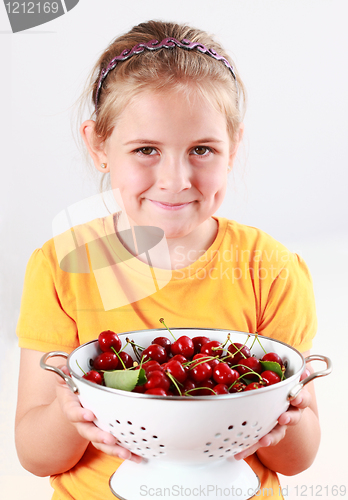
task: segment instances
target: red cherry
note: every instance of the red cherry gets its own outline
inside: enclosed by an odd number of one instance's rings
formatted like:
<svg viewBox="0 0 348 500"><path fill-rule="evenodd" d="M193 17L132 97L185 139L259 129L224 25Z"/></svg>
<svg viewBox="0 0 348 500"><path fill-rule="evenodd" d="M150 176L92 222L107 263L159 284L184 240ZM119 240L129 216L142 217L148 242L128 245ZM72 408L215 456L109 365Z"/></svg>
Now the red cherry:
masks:
<svg viewBox="0 0 348 500"><path fill-rule="evenodd" d="M166 372L169 372L175 379L177 381L182 384L187 378L187 373L182 365L178 360L173 359L166 363L166 369L165 367Z"/></svg>
<svg viewBox="0 0 348 500"><path fill-rule="evenodd" d="M241 360L239 364L236 366L236 370L238 371L240 375L245 376L251 380L258 380L259 378L256 374L250 373L251 370L259 374L261 373L262 369L262 367L259 360L255 357L249 357L249 358Z"/></svg>
<svg viewBox="0 0 348 500"><path fill-rule="evenodd" d="M111 347L113 347L118 353L121 349L122 345L122 343L118 335L114 332L110 330L106 330L106 331L101 332L98 337L98 342L101 350L104 352L112 351Z"/></svg>
<svg viewBox="0 0 348 500"><path fill-rule="evenodd" d="M213 378L217 385L218 384L224 384L228 386L229 386L239 378L239 374L237 371L230 368L227 363L220 362L219 364L214 367L213 374Z"/></svg>
<svg viewBox="0 0 348 500"><path fill-rule="evenodd" d="M145 391L144 385L137 385L137 387L136 385L132 391L133 392L140 393L144 393Z"/></svg>
<svg viewBox="0 0 348 500"><path fill-rule="evenodd" d="M93 365L96 370L102 370L106 371L111 370L116 370L119 364L119 361L117 355L113 352L103 352L94 359Z"/></svg>
<svg viewBox="0 0 348 500"><path fill-rule="evenodd" d="M261 373L262 379L266 386L275 384L279 382L280 382L281 379L280 379L279 375L274 372L270 370L265 370L265 371Z"/></svg>
<svg viewBox="0 0 348 500"><path fill-rule="evenodd" d="M82 379L83 378L89 381L96 383L96 384L101 385L103 384L103 375L97 371L95 370L90 370L90 371L83 375Z"/></svg>
<svg viewBox="0 0 348 500"><path fill-rule="evenodd" d="M182 391L182 394L188 393L188 395L195 395L195 391L196 392L194 389L196 388L196 383L192 380L188 378L184 381L181 391Z"/></svg>
<svg viewBox="0 0 348 500"><path fill-rule="evenodd" d="M221 343L217 341L212 341L205 343L202 347L200 353L205 354L209 356L215 357L216 356L221 356L223 353L223 348L221 347Z"/></svg>
<svg viewBox="0 0 348 500"><path fill-rule="evenodd" d="M221 362L217 359L211 356L201 353L196 353L192 359L193 360L197 359L201 359L201 360L205 359L207 363L211 366L212 369Z"/></svg>
<svg viewBox="0 0 348 500"><path fill-rule="evenodd" d="M170 381L168 377L166 376L164 372L157 370L159 371L152 371L148 374L147 378L147 382L144 385L146 391L151 389L160 388L164 389L166 391L169 389L170 385Z"/></svg>
<svg viewBox="0 0 348 500"><path fill-rule="evenodd" d="M196 382L201 382L205 381L211 377L212 373L212 369L209 364L205 362L205 363L196 364L191 367L189 373L190 378L194 380Z"/></svg>
<svg viewBox="0 0 348 500"><path fill-rule="evenodd" d="M254 382L246 386L246 389L245 387L244 392L247 391L258 389L263 387L260 383Z"/></svg>
<svg viewBox="0 0 348 500"><path fill-rule="evenodd" d="M229 394L228 386L225 384L218 384L213 387L214 392L218 395L225 394Z"/></svg>
<svg viewBox="0 0 348 500"><path fill-rule="evenodd" d="M232 393L237 393L242 392L245 390L246 386L247 385L240 381L236 381L229 389L229 392Z"/></svg>
<svg viewBox="0 0 348 500"><path fill-rule="evenodd" d="M183 356L179 354L174 356L171 358L171 362L172 360L176 360L178 361L182 364L187 362L189 360Z"/></svg>
<svg viewBox="0 0 348 500"><path fill-rule="evenodd" d="M157 344L151 344L150 346L145 349L142 353L142 357L144 361L148 360L149 359L156 361L161 364L167 361L167 354L165 348Z"/></svg>
<svg viewBox="0 0 348 500"><path fill-rule="evenodd" d="M179 354L183 356L188 359L191 359L194 354L194 345L192 339L186 336L182 336L172 344L171 349L173 356Z"/></svg>
<svg viewBox="0 0 348 500"><path fill-rule="evenodd" d="M233 360L234 365L238 364L242 359L249 358L251 355L250 351L248 347L242 344L238 343L234 343L230 345L229 345L228 349L229 353L233 355L232 361Z"/></svg>
<svg viewBox="0 0 348 500"><path fill-rule="evenodd" d="M168 356L170 355L171 351L171 341L166 337L156 337L152 342L152 344L156 344L160 345L165 348L166 351Z"/></svg>
<svg viewBox="0 0 348 500"><path fill-rule="evenodd" d="M160 388L156 388L152 389L146 390L144 394L157 395L162 396L166 396L168 395L166 391L164 389Z"/></svg>
<svg viewBox="0 0 348 500"><path fill-rule="evenodd" d="M198 385L203 388L201 388L197 390L192 392L193 395L210 395L208 396L214 395L214 392L210 389L213 389L216 384L210 379L206 380Z"/></svg>
<svg viewBox="0 0 348 500"><path fill-rule="evenodd" d="M160 365L157 361L151 360L150 361L146 361L146 362L142 364L142 368L144 369L146 374L154 370L162 370L162 365ZM136 367L139 368L141 367Z"/></svg>
<svg viewBox="0 0 348 500"><path fill-rule="evenodd" d="M262 357L262 361L268 361L277 362L281 367L284 365L282 360L280 356L277 354L273 352L269 352Z"/></svg>
<svg viewBox="0 0 348 500"><path fill-rule="evenodd" d="M210 340L208 337L202 336L199 336L192 338L195 350L195 354L199 353L200 352L203 345L211 341Z"/></svg>
<svg viewBox="0 0 348 500"><path fill-rule="evenodd" d="M124 351L123 351L119 353L119 356L122 360L126 368L129 368L133 366L133 360L131 356L127 353ZM122 363L120 363L122 366L123 367Z"/></svg>

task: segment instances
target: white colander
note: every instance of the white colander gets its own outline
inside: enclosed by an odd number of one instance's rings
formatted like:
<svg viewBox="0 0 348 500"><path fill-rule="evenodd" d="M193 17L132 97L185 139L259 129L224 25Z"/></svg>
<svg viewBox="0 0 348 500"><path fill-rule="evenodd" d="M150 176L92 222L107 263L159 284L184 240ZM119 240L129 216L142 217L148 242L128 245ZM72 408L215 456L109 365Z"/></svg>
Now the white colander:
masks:
<svg viewBox="0 0 348 500"><path fill-rule="evenodd" d="M80 346L69 355L63 352L56 351L45 354L41 361L42 368L53 371L60 375L78 396L82 406L92 411L96 415L95 425L113 434L121 446L144 458L141 464L125 460L110 479L110 487L115 496L124 500L138 500L148 497L165 500L170 496L191 499L203 497L218 498L226 496L231 499L245 500L255 495L260 486L259 478L245 462L234 460L234 455L255 443L275 426L280 415L287 410L291 399L297 396L304 385L315 378L329 374L331 370L331 361L325 356L312 355L305 359L297 350L279 341L259 336L263 347L268 352L276 352L283 360L287 367L286 380L274 385L251 391L226 395L185 397L173 396L154 396L117 390L98 385L83 379L77 364L86 372L91 369L93 359L101 352L96 340ZM254 335L242 332L208 329L171 329L176 338L185 335L190 337L205 336L223 343L229 333L232 342L244 344L250 335L247 345L252 345ZM118 334L125 345L127 336L138 345L146 347L158 336L170 336L166 329L152 329ZM320 360L326 362L326 369L312 374L299 383L307 361ZM45 363L52 356L65 356L71 377L66 376L62 371ZM259 343L255 341L251 353L260 358L265 354ZM125 350L132 355L132 348L128 345Z"/></svg>

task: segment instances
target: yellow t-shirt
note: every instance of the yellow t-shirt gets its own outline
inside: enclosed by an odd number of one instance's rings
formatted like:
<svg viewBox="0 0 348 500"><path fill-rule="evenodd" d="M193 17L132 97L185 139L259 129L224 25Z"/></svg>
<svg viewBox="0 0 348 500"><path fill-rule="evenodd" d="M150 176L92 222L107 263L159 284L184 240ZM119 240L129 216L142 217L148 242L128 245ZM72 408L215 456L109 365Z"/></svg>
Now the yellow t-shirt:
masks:
<svg viewBox="0 0 348 500"><path fill-rule="evenodd" d="M63 350L70 352L80 345L95 339L101 331L109 329L118 332L160 328L159 318L164 317L168 327L207 328L227 329L261 334L284 342L303 352L311 348L316 329L316 314L311 278L306 265L300 257L290 252L281 244L262 231L222 218L216 218L220 227L217 236L211 247L200 256L192 255L192 264L184 268L171 271L149 269L147 265L136 259L117 259L114 241L107 226L110 222L102 218L92 222L87 231L85 259L89 263L80 267L74 260L64 266L61 259L57 259L57 241L50 240L32 254L27 267L17 332L20 347L42 351ZM69 471L52 477L51 481L55 491L53 499L102 500L115 498L108 488L109 477L123 461L103 454L90 445L81 460ZM281 499L277 474L266 468L255 455L245 459L261 479L261 491L266 491L266 498ZM103 250L106 255L105 262L93 265L91 240L102 237ZM117 289L121 300L107 303L105 298ZM132 302L135 297L144 297ZM152 294L145 296L144 290Z"/></svg>

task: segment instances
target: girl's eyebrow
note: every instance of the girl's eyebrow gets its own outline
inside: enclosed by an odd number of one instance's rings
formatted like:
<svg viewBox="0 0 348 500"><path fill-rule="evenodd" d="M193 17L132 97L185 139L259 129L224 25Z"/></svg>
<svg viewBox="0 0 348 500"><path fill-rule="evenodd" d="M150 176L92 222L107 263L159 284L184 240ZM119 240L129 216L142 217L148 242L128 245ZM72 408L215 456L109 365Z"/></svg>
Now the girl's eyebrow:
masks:
<svg viewBox="0 0 348 500"><path fill-rule="evenodd" d="M137 139L126 142L122 145L137 144L149 144L161 146L163 145L163 143L149 139ZM223 141L219 139L215 138L205 138L201 139L192 141L192 143L196 144L207 143L222 143Z"/></svg>

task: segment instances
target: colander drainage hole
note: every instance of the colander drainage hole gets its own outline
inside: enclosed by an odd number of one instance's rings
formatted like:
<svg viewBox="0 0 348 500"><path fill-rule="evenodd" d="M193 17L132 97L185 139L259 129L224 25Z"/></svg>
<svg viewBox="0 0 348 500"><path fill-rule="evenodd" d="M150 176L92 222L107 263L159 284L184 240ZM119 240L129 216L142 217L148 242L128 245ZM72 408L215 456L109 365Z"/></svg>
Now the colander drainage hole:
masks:
<svg viewBox="0 0 348 500"><path fill-rule="evenodd" d="M211 457L214 457L214 455L209 455L209 459Z"/></svg>
<svg viewBox="0 0 348 500"><path fill-rule="evenodd" d="M215 436L217 438L219 438L221 435L221 433L216 433Z"/></svg>
<svg viewBox="0 0 348 500"><path fill-rule="evenodd" d="M242 424L242 426L248 425L247 424L247 422L245 420Z"/></svg>
<svg viewBox="0 0 348 500"><path fill-rule="evenodd" d="M134 435L134 432L131 431L129 434Z"/></svg>
<svg viewBox="0 0 348 500"><path fill-rule="evenodd" d="M247 435L243 438L246 439L250 438L250 435Z"/></svg>
<svg viewBox="0 0 348 500"><path fill-rule="evenodd" d="M233 425L230 425L228 428L228 430L232 430L233 429Z"/></svg>
<svg viewBox="0 0 348 500"><path fill-rule="evenodd" d="M129 425L133 425L132 422L128 421L127 422Z"/></svg>
<svg viewBox="0 0 348 500"><path fill-rule="evenodd" d="M208 453L210 451L208 450L204 450L204 453Z"/></svg>
<svg viewBox="0 0 348 500"><path fill-rule="evenodd" d="M148 445L146 448L147 449L151 449Z"/></svg>
<svg viewBox="0 0 348 500"><path fill-rule="evenodd" d="M110 427L114 427L113 424L110 423L109 425Z"/></svg>
<svg viewBox="0 0 348 500"><path fill-rule="evenodd" d="M220 446L219 449L223 449L223 446Z"/></svg>
<svg viewBox="0 0 348 500"><path fill-rule="evenodd" d="M210 446L212 443L211 442L207 442L206 445L206 446Z"/></svg>
<svg viewBox="0 0 348 500"><path fill-rule="evenodd" d="M120 421L118 420L116 420L116 423L120 424Z"/></svg>
<svg viewBox="0 0 348 500"><path fill-rule="evenodd" d="M145 431L147 429L145 427L141 427L141 430Z"/></svg>
<svg viewBox="0 0 348 500"><path fill-rule="evenodd" d="M136 440L132 440L134 441L132 442L137 444L137 441Z"/></svg>
<svg viewBox="0 0 348 500"><path fill-rule="evenodd" d="M231 451L231 449L227 449L226 452L226 453Z"/></svg>
<svg viewBox="0 0 348 500"><path fill-rule="evenodd" d="M163 448L164 447L166 446L162 444L158 445Z"/></svg>
<svg viewBox="0 0 348 500"><path fill-rule="evenodd" d="M125 434L123 432L119 433L123 436L125 436Z"/></svg>
<svg viewBox="0 0 348 500"><path fill-rule="evenodd" d="M158 439L158 436L153 435L152 437L155 439Z"/></svg>
<svg viewBox="0 0 348 500"><path fill-rule="evenodd" d="M256 427L258 424L257 420L256 422L255 422L250 426L252 427Z"/></svg>
<svg viewBox="0 0 348 500"><path fill-rule="evenodd" d="M257 432L261 431L262 427L261 427L257 429Z"/></svg>
<svg viewBox="0 0 348 500"><path fill-rule="evenodd" d="M141 440L145 442L148 440L144 438Z"/></svg>
<svg viewBox="0 0 348 500"><path fill-rule="evenodd" d="M225 438L224 441L225 442L229 441L230 438Z"/></svg>
<svg viewBox="0 0 348 500"><path fill-rule="evenodd" d="M237 435L237 437L239 437L243 435L243 432L239 432Z"/></svg>

